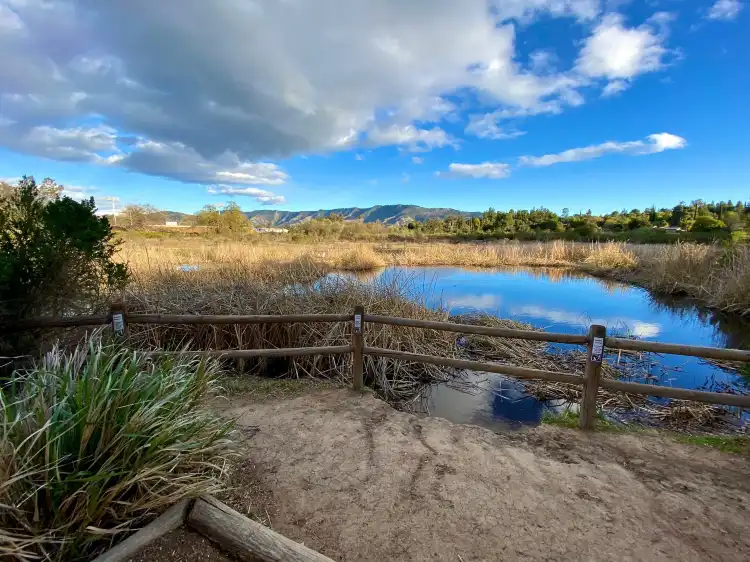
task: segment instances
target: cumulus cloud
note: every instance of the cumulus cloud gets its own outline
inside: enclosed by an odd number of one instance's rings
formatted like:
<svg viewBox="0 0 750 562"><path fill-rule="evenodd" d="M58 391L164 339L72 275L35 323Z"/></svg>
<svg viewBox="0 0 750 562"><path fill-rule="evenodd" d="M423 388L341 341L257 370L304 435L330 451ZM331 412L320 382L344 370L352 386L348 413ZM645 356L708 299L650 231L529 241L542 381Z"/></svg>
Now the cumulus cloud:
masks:
<svg viewBox="0 0 750 562"><path fill-rule="evenodd" d="M630 87L630 83L626 80L613 80L608 83L602 90L602 97L610 97L616 95L621 92L626 90Z"/></svg>
<svg viewBox="0 0 750 562"><path fill-rule="evenodd" d="M424 159L421 157L417 156L413 156L412 159L412 163L419 165L423 164L424 163Z"/></svg>
<svg viewBox="0 0 750 562"><path fill-rule="evenodd" d="M62 195L77 200L86 200L92 197L96 199L97 195L96 196L97 189L93 187L89 187L73 185L63 185Z"/></svg>
<svg viewBox="0 0 750 562"><path fill-rule="evenodd" d="M0 31L10 34L11 33L18 33L23 31L24 25L19 16L7 5L0 4Z"/></svg>
<svg viewBox="0 0 750 562"><path fill-rule="evenodd" d="M252 198L264 205L272 205L283 204L287 202L283 196L261 189L249 187L238 187L223 185L218 185L214 186L210 186L207 190L209 194L216 195L241 196Z"/></svg>
<svg viewBox="0 0 750 562"><path fill-rule="evenodd" d="M482 138L499 140L516 138L525 134L525 132L514 129L507 129L500 124L502 117L494 113L489 113L482 115L471 115L469 123L465 129L465 133L469 134Z"/></svg>
<svg viewBox="0 0 750 562"><path fill-rule="evenodd" d="M185 0L176 5L140 0L117 2L46 0L0 0L2 28L18 30L12 40L0 39L0 80L7 95L17 97L12 104L4 104L5 117L27 124L56 126L95 114L101 116L105 124L157 142L181 142L207 158L230 151L247 161L351 146L384 115L392 116L401 126L413 120L436 120L455 109L441 95L472 87L497 104L526 108L567 95L580 84L566 73L536 75L515 62L515 27L508 20L528 18L544 13L587 20L599 13L598 2L591 0L493 0L437 1L364 0L305 2L255 2L235 0Z"/></svg>
<svg viewBox="0 0 750 562"><path fill-rule="evenodd" d="M649 22L635 28L626 27L624 19L620 14L609 14L603 17L585 43L576 64L577 70L587 76L594 78L606 78L612 80L629 80L641 74L661 69L664 64L664 59L669 52L663 44L666 38L664 28L670 17L662 12L652 17Z"/></svg>
<svg viewBox="0 0 750 562"><path fill-rule="evenodd" d="M742 8L742 3L738 0L717 0L715 4L713 4L706 15L707 19L714 20L724 20L726 21L735 19L739 14Z"/></svg>
<svg viewBox="0 0 750 562"><path fill-rule="evenodd" d="M367 137L370 144L374 146L403 146L412 152L424 152L448 146L454 148L458 147L458 141L438 127L430 129L420 129L412 125L392 125L387 127L376 127L369 131Z"/></svg>
<svg viewBox="0 0 750 562"><path fill-rule="evenodd" d="M494 139L521 133L501 120L556 112L583 103L582 91L595 79L632 80L637 74L660 67L665 51L657 20L629 29L619 16L604 16L588 39L576 67L558 72L550 63L551 55L538 52L525 67L519 60L516 45L516 28L542 16L565 17L589 24L601 16L600 0L347 0L257 2L249 0L182 0L178 3L131 0L123 3L92 0L0 0L0 138L0 146L49 158L94 162L184 181L212 184L275 185L287 180L285 173L267 161L298 154L346 150L354 147L395 145L415 153L458 144L438 123L454 118L458 107L448 99L457 92L474 91L489 113L470 122L467 132ZM100 130L96 139L88 138L87 128Z"/></svg>
<svg viewBox="0 0 750 562"><path fill-rule="evenodd" d="M560 17L567 16L583 21L587 21L596 17L601 12L600 0L494 0L493 6L503 20L511 19L517 19L525 23L541 13L548 13Z"/></svg>
<svg viewBox="0 0 750 562"><path fill-rule="evenodd" d="M478 179L503 179L509 177L511 173L511 169L510 164L494 162L486 162L479 164L450 163L448 172L437 172L436 175L444 177L466 177Z"/></svg>
<svg viewBox="0 0 750 562"><path fill-rule="evenodd" d="M687 142L684 138L668 133L651 134L644 140L624 142L606 142L601 144L578 148L570 149L560 153L537 156L523 156L519 158L519 165L537 167L544 167L567 162L577 162L599 158L607 154L618 153L633 155L641 155L654 154L670 150L681 149L687 146Z"/></svg>
<svg viewBox="0 0 750 562"><path fill-rule="evenodd" d="M12 123L0 128L0 143L5 143L30 154L52 159L66 161L98 163L105 163L118 156L120 152L116 143L116 130L105 126L91 127L58 128L45 125L34 126L26 129Z"/></svg>
<svg viewBox="0 0 750 562"><path fill-rule="evenodd" d="M132 151L122 156L115 164L130 170L146 174L176 179L186 182L210 184L214 183L248 185L280 185L287 181L288 175L274 163L242 161L236 154L228 151L216 156L212 159L206 159L194 149L181 143L161 143L145 139L140 139L134 142Z"/></svg>

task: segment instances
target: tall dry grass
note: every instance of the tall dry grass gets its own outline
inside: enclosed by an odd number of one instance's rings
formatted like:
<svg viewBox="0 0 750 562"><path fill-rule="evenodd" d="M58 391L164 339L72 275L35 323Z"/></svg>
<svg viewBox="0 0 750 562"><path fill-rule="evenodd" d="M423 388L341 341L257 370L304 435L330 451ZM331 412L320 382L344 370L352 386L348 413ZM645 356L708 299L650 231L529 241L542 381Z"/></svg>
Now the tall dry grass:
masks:
<svg viewBox="0 0 750 562"><path fill-rule="evenodd" d="M265 245L233 243L207 244L205 240L187 240L177 244L160 241L126 245L121 255L136 273L157 270L171 271L181 264L197 265L205 269L229 269L244 276L250 271L269 280L297 271L297 279L305 272L315 277L330 271L366 271L387 266L533 267L567 267L598 275L637 283L657 292L686 295L708 306L744 314L750 311L750 248L746 246L723 247L697 244L639 245L611 242L607 243L549 242L517 242L454 244L443 243L405 244L288 244Z"/></svg>
<svg viewBox="0 0 750 562"><path fill-rule="evenodd" d="M637 266L626 278L657 292L689 296L708 306L744 315L750 312L750 247L744 245L725 248L692 244L677 244L668 246L656 246L639 248L636 253Z"/></svg>

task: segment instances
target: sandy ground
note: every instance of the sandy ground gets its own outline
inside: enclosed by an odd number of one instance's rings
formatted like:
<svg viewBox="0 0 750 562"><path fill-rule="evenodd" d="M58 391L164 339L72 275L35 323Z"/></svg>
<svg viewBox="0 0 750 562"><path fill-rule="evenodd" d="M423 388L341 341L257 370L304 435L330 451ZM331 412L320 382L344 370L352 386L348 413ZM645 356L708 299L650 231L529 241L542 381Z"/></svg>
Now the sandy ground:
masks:
<svg viewBox="0 0 750 562"><path fill-rule="evenodd" d="M695 446L678 444L665 437L635 434L591 434L545 426L530 431L499 435L485 429L397 412L371 395L358 395L345 390L328 390L290 399L259 402L236 396L220 403L221 414L236 417L246 439L241 447L244 456L235 477L239 487L224 500L237 510L266 521L277 531L339 561L408 561L441 560L458 562L508 560L750 560L750 460Z"/></svg>
<svg viewBox="0 0 750 562"><path fill-rule="evenodd" d="M128 558L126 562L233 562L233 559L226 556L209 540L197 533L184 528L180 528L154 541L143 548L132 557Z"/></svg>

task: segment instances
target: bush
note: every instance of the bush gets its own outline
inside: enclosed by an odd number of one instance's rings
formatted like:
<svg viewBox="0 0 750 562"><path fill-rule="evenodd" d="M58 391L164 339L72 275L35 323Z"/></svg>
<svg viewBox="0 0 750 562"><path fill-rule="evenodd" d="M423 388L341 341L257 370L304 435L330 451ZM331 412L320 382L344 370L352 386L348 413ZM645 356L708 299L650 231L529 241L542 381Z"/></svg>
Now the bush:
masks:
<svg viewBox="0 0 750 562"><path fill-rule="evenodd" d="M103 292L124 286L128 278L127 266L112 261L117 248L109 223L106 218L96 216L93 199L86 202L78 202L67 197L59 198L58 192L40 189L32 177L24 177L11 195L0 202L0 315L9 320L44 314L64 314L75 310L88 309ZM53 182L46 180L43 188Z"/></svg>
<svg viewBox="0 0 750 562"><path fill-rule="evenodd" d="M168 359L152 362L143 354L115 345L103 344L98 334L69 354L56 348L31 370L15 373L0 395L0 558L72 560L88 557L106 548L150 515L181 499L217 491L219 470L228 447L229 424L198 407L215 385L216 365L207 361Z"/></svg>
<svg viewBox="0 0 750 562"><path fill-rule="evenodd" d="M725 223L709 215L703 215L698 217L697 217L690 228L691 232L710 232L722 230L726 227Z"/></svg>

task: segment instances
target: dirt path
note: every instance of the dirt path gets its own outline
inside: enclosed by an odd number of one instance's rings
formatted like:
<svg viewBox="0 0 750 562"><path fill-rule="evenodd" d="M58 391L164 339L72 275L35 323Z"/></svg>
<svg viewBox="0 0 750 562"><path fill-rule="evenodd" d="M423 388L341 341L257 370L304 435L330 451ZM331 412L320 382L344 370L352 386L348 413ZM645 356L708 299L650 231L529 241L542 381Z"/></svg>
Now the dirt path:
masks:
<svg viewBox="0 0 750 562"><path fill-rule="evenodd" d="M545 426L523 433L497 435L485 429L401 413L369 395L359 396L344 390L331 390L291 399L256 403L237 396L221 406L222 413L236 417L250 439L242 452L272 499L268 515L274 529L339 561L408 561L441 560L459 562L501 560L750 560L750 460L712 450L677 444L659 436L619 434L587 434Z"/></svg>

